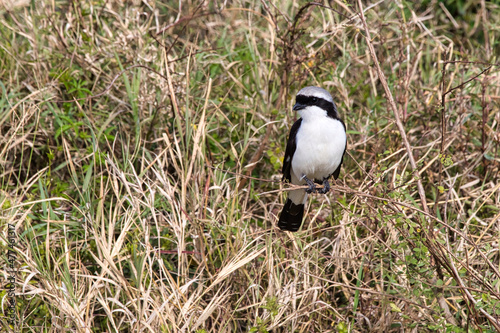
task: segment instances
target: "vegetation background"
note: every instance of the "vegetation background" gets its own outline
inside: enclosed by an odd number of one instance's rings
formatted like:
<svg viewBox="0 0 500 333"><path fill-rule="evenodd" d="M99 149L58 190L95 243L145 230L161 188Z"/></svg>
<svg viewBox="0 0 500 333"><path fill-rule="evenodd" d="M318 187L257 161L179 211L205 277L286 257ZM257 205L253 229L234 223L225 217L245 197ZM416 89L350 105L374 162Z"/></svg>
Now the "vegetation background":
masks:
<svg viewBox="0 0 500 333"><path fill-rule="evenodd" d="M480 0L359 1L236 0L232 1L2 0L0 10L0 131L1 291L2 331L35 332L494 332L500 330L500 112L500 2ZM348 129L348 152L338 183L328 195L316 195L310 200L303 228L295 234L282 232L275 227L289 185L279 183L287 132L297 116L291 110L295 93L306 85L318 85L331 91ZM8 323L8 225L16 228L16 325Z"/></svg>

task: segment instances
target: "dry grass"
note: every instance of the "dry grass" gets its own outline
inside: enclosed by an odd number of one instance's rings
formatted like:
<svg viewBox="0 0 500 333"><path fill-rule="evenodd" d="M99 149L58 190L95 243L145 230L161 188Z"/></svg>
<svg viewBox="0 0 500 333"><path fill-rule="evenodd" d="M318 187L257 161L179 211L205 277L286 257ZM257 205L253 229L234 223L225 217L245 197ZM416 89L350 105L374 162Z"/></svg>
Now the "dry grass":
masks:
<svg viewBox="0 0 500 333"><path fill-rule="evenodd" d="M21 332L427 332L494 332L500 329L500 138L499 3L481 0L455 1L348 3L337 1L322 4L291 1L176 2L144 1L71 1L12 2L0 9L0 141L2 278L8 278L7 237L9 224L16 226L16 328L2 317L3 329ZM295 116L290 112L296 90L312 84L330 89L348 128L348 154L339 181L328 196L313 196L302 231L284 234L275 226L288 186L279 182L285 139ZM3 289L1 307L5 315L8 292Z"/></svg>

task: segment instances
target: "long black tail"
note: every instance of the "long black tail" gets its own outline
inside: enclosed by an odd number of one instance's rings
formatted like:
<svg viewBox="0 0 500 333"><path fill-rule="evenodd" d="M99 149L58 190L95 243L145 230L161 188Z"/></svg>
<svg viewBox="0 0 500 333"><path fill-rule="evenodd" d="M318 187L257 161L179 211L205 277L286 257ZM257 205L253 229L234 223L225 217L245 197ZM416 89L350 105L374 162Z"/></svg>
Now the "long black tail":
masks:
<svg viewBox="0 0 500 333"><path fill-rule="evenodd" d="M304 204L295 205L290 199L287 199L279 218L278 226L281 230L294 232L298 230L301 226L304 212Z"/></svg>

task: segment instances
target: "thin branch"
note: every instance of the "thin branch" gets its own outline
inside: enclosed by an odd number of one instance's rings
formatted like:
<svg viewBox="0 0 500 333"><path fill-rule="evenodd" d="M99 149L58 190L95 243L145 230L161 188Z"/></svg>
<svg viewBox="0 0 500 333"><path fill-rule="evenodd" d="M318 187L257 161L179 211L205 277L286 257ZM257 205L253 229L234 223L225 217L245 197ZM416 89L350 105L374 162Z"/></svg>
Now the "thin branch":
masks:
<svg viewBox="0 0 500 333"><path fill-rule="evenodd" d="M493 65L491 65L484 70L475 76L459 85L450 89L443 94L443 101L445 96L455 90L461 88L466 84L477 78L483 74L490 69Z"/></svg>
<svg viewBox="0 0 500 333"><path fill-rule="evenodd" d="M384 88L389 103L393 112L397 126L401 136L407 152L412 170L417 182L417 188L421 201L423 212L429 213L428 209L425 192L415 160L412 152L412 148L407 138L405 130L401 121L397 107L389 87L384 73L381 68L372 43L370 32L365 19L361 0L358 0L360 11L359 15L366 33L365 37L372 59L376 66L380 81Z"/></svg>

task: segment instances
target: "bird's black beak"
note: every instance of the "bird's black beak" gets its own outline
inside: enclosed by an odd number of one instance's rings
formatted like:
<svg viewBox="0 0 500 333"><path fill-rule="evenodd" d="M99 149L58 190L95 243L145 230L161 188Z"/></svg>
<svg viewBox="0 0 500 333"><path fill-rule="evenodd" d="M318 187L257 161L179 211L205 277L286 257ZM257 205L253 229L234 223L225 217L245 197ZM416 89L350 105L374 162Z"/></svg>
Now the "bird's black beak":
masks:
<svg viewBox="0 0 500 333"><path fill-rule="evenodd" d="M306 105L298 103L296 103L293 107L293 111L298 111L305 108L306 106Z"/></svg>

